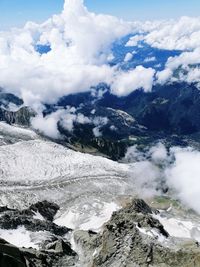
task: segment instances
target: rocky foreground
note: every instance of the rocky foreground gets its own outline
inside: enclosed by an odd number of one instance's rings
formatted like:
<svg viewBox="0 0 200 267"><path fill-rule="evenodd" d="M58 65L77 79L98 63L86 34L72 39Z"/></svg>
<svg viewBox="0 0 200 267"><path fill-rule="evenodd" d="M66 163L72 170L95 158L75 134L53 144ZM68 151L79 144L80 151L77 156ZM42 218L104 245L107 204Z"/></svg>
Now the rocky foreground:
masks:
<svg viewBox="0 0 200 267"><path fill-rule="evenodd" d="M140 266L145 267L149 266L164 267L170 266L177 267L191 267L200 266L200 248L198 242L188 239L172 238L159 221L153 216L160 212L153 208L140 199L134 199L123 208L113 214L109 222L104 225L100 233L89 231L74 230L65 227L61 227L52 222L59 208L56 204L45 201L37 203L24 210L11 209L4 207L0 207L0 228L6 230L13 229L17 229L22 226L27 230L33 232L48 233L45 238L40 244L39 249L27 248L19 248L0 238L0 266L5 267L62 267L66 266L93 267L136 267Z"/></svg>

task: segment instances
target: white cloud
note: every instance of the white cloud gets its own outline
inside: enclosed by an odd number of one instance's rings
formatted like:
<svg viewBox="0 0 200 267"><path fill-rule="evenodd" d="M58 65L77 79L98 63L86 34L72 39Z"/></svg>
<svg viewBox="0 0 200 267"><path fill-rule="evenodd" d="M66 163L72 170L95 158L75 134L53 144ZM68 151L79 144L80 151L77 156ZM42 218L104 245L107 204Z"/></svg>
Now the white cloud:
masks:
<svg viewBox="0 0 200 267"><path fill-rule="evenodd" d="M181 56L171 57L169 58L166 64L167 67L173 70L177 69L178 67L182 65L184 66L192 64L196 64L200 63L200 47L190 52L185 52L180 55Z"/></svg>
<svg viewBox="0 0 200 267"><path fill-rule="evenodd" d="M133 170L134 176L134 182L139 192L153 194L155 195L159 193L158 189L161 189L163 185L169 187L170 197L178 200L188 207L193 209L200 214L200 152L190 147L185 148L177 147L173 147L168 151L162 143L158 143L158 144L145 151L139 151L136 146L129 147L124 160L131 163L129 167Z"/></svg>
<svg viewBox="0 0 200 267"><path fill-rule="evenodd" d="M156 47L160 49L179 50L183 50L194 49L198 47L199 47L200 39L200 18L183 17L177 20L173 20L165 21L152 31L149 32L144 38L145 41L152 46Z"/></svg>
<svg viewBox="0 0 200 267"><path fill-rule="evenodd" d="M37 115L36 117L32 118L31 123L32 127L40 132L45 135L55 139L62 138L59 132L58 127L58 121L62 126L63 128L70 132L72 132L74 127L74 122L81 124L88 124L93 122L87 117L80 113L75 114L76 110L76 109L72 107L68 107L67 109L61 109L48 115L44 116L41 114Z"/></svg>
<svg viewBox="0 0 200 267"><path fill-rule="evenodd" d="M106 125L109 121L107 117L94 117L92 121L93 123L96 127L93 128L93 133L95 137L100 137L102 136L101 127Z"/></svg>
<svg viewBox="0 0 200 267"><path fill-rule="evenodd" d="M165 147L162 143L158 143L158 144L150 149L149 152L151 156L151 159L156 163L160 163L166 161L168 157L167 151Z"/></svg>
<svg viewBox="0 0 200 267"><path fill-rule="evenodd" d="M156 71L151 68L145 68L142 66L138 66L133 70L131 70L127 72L122 72L117 73L116 78L115 78L111 88L113 94L120 96L126 96L133 92L134 91L141 88L146 92L150 92L152 88L154 77L155 72Z"/></svg>
<svg viewBox="0 0 200 267"><path fill-rule="evenodd" d="M175 192L178 198L184 203L195 210L200 214L200 175L199 177L200 171L200 152L194 150L190 148L183 149L179 148L172 148L171 151L175 158L174 164L167 169L166 172L167 181L169 186L175 189Z"/></svg>
<svg viewBox="0 0 200 267"><path fill-rule="evenodd" d="M58 119L59 121L61 114L62 116L63 111L58 111L56 112L51 114L45 117L41 114L35 117L31 120L32 127L40 132L45 135L52 138L56 139L61 138L60 134L57 127Z"/></svg>
<svg viewBox="0 0 200 267"><path fill-rule="evenodd" d="M180 49L184 51L181 55L173 58L169 58L164 71L157 73L157 81L162 84L170 80L173 75L173 71L182 65L186 68L191 64L198 64L200 56L200 18L192 18L184 17L178 20L147 22L125 22L112 16L90 13L84 5L82 0L66 0L64 6L63 13L53 16L42 24L37 24L29 21L22 29L13 29L8 32L0 32L0 87L2 87L7 91L15 94L23 99L25 104L37 110L40 114L44 107L43 103L54 103L61 97L65 95L88 91L91 86L95 86L102 82L111 85L112 93L118 96L126 96L135 90L141 88L146 92L150 92L154 81L155 70L138 66L134 69L127 72L119 70L118 66L112 67L107 63L114 58L111 51L111 46L114 41L128 34L134 34L125 46L136 46L141 40L154 47L165 49ZM196 81L200 82L199 68L193 68L188 70L187 77L180 77L180 79L190 82ZM45 121L53 136L57 135L55 129L57 114L54 118L46 117ZM49 45L52 49L46 54L39 54L35 49L35 45ZM125 62L131 60L133 53L128 53L125 57ZM42 120L43 116L39 115L36 125L39 125L39 119ZM146 61L153 60L155 58L147 58ZM68 128L72 127L69 122Z"/></svg>
<svg viewBox="0 0 200 267"><path fill-rule="evenodd" d="M127 42L125 46L128 47L137 46L140 41L144 40L144 35L136 35L132 37L131 37L128 42Z"/></svg>
<svg viewBox="0 0 200 267"><path fill-rule="evenodd" d="M146 63L151 62L152 62L156 61L156 57L149 57L145 58L144 62Z"/></svg>
<svg viewBox="0 0 200 267"><path fill-rule="evenodd" d="M24 99L26 105L41 109L43 103L54 103L61 97L68 94L87 91L91 87L103 82L110 84L118 84L122 89L113 89L115 94L119 92L119 96L126 95L139 87L143 87L145 91L149 91L151 87L151 75L150 70L143 72L145 75L144 83L138 81L132 76L143 73L138 66L132 74L117 73L117 68L110 67L107 63L114 58L110 49L113 41L130 33L134 34L127 43L126 46L133 46L138 45L138 42L143 40L152 46L164 49L172 49L190 50L177 57L169 59L166 68L172 70L183 64L194 64L199 63L200 34L200 18L192 18L184 17L178 20L147 22L126 22L111 16L100 14L96 14L89 12L83 4L83 0L66 0L62 14L53 16L45 22L41 24L29 22L21 29L14 29L9 32L0 32L0 86ZM41 55L35 51L35 44L48 45L51 47L51 51L46 54ZM165 75L170 76L168 71L158 74L158 79L161 83L167 80ZM125 61L129 61L132 56L130 52L125 56ZM133 89L129 83L133 78ZM127 93L125 89L121 83L128 87ZM121 76L115 80L118 74Z"/></svg>
<svg viewBox="0 0 200 267"><path fill-rule="evenodd" d="M128 62L129 61L133 58L133 54L129 52L130 53L127 53L124 59L124 62Z"/></svg>
<svg viewBox="0 0 200 267"><path fill-rule="evenodd" d="M194 68L191 68L188 73L186 77L186 81L189 83L193 83L194 81L198 83L200 83L200 68L198 67Z"/></svg>
<svg viewBox="0 0 200 267"><path fill-rule="evenodd" d="M138 150L136 145L133 146L130 147L129 146L125 155L125 160L129 162L143 161L145 160L145 156L144 153L143 153Z"/></svg>
<svg viewBox="0 0 200 267"><path fill-rule="evenodd" d="M200 48L196 48L194 51L182 53L180 56L170 57L167 62L164 70L156 73L157 81L158 83L163 84L169 81L173 78L175 80L189 82L187 83L200 82L199 67L196 66L200 63ZM175 70L178 70L176 69L185 70L183 71L179 71L179 72L178 76L174 77L173 76Z"/></svg>
<svg viewBox="0 0 200 267"><path fill-rule="evenodd" d="M150 45L159 49L180 50L184 51L178 56L168 58L166 65L165 70L157 73L158 83L163 84L169 81L172 77L174 80L173 74L176 69L181 68L187 71L183 72L179 72L178 77L177 74L175 80L189 82L187 83L197 82L199 83L199 72L198 68L191 67L191 65L195 65L200 63L200 18L183 17L178 20L165 21L152 31L149 31L144 37L144 41Z"/></svg>
<svg viewBox="0 0 200 267"><path fill-rule="evenodd" d="M90 86L95 86L101 82L110 83L112 80L114 69L107 65L107 60L110 54L110 46L114 40L123 36L130 32L133 27L130 23L126 23L114 17L106 15L97 15L88 11L81 0L66 0L62 14L54 16L40 25L31 22L27 23L23 29L14 29L8 33L0 32L0 85L5 89L23 98L26 105L30 105L35 108L42 105L40 103L55 103L61 97L68 94L90 90ZM40 55L33 47L38 44L51 46L51 51L46 54Z"/></svg>
<svg viewBox="0 0 200 267"><path fill-rule="evenodd" d="M93 133L96 138L103 136L102 135L101 131L100 133L100 128L99 127L95 127L94 129L93 127Z"/></svg>
<svg viewBox="0 0 200 267"><path fill-rule="evenodd" d="M158 83L163 84L164 84L170 80L170 79L173 75L173 71L171 69L167 68L162 71L158 72L157 72L156 76L157 80Z"/></svg>
<svg viewBox="0 0 200 267"><path fill-rule="evenodd" d="M131 167L130 167L133 173L132 182L135 186L137 191L137 194L143 197L150 197L161 194L156 189L160 179L161 173L158 167L154 164L147 160L143 160L138 162L132 163Z"/></svg>

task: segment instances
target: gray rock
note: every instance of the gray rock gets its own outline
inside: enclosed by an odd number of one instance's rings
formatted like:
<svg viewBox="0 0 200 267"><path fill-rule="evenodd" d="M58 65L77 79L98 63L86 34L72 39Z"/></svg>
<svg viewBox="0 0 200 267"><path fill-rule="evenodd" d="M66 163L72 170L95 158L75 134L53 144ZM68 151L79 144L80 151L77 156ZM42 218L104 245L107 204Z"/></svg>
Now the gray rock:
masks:
<svg viewBox="0 0 200 267"><path fill-rule="evenodd" d="M6 207L0 207L1 216L0 219L0 228L3 229L16 229L20 226L25 226L26 229L32 231L32 232L43 231L48 231L56 235L61 236L62 236L71 231L71 229L64 227L59 226L52 222L55 215L59 209L59 207L57 204L51 203L47 201L42 201L44 202L39 202L30 206L28 209L22 210L10 209ZM35 212L39 212L46 220L42 220L36 219L34 218Z"/></svg>
<svg viewBox="0 0 200 267"><path fill-rule="evenodd" d="M1 121L5 121L10 124L16 124L26 126L30 126L30 119L36 115L36 113L29 107L22 107L17 111L15 112L11 111L1 108L0 109L0 119Z"/></svg>
<svg viewBox="0 0 200 267"><path fill-rule="evenodd" d="M91 267L169 267L196 267L200 266L200 248L196 242L192 242L186 246L183 242L178 245L171 244L169 235L159 221L154 219L152 215L153 210L142 200L135 199L128 206L113 214L111 220L105 224L102 233L95 235L91 235L82 231L79 231L74 234L75 240L85 254L83 253L85 258L88 252L89 256L87 264L84 262L84 266ZM155 237L151 237L143 233L139 228L143 228L156 231L166 239L169 245L167 246L159 242Z"/></svg>
<svg viewBox="0 0 200 267"><path fill-rule="evenodd" d="M46 201L41 201L43 202L38 202L30 206L28 210L36 212L39 212L45 219L49 221L53 221L54 217L59 209L60 209L58 205L57 204Z"/></svg>
<svg viewBox="0 0 200 267"><path fill-rule="evenodd" d="M34 219L33 217L26 214L22 214L19 212L10 212L5 214L0 217L0 228L9 230L10 229L16 229L20 226L24 226L27 230L34 232L41 231L48 231L56 235L62 236L68 233L71 229L64 227L59 226L52 222L48 221L43 221L38 219Z"/></svg>
<svg viewBox="0 0 200 267"><path fill-rule="evenodd" d="M59 239L55 241L46 245L46 250L52 250L56 252L57 253L65 254L70 256L74 256L77 254L71 249L71 245L63 240L64 239Z"/></svg>

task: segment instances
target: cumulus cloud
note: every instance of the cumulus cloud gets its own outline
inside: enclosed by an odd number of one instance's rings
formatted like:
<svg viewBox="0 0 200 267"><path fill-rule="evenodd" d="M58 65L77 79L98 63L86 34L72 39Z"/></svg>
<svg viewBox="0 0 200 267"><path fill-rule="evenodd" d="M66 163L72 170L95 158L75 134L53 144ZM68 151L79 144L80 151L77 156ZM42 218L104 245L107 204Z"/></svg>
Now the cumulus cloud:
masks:
<svg viewBox="0 0 200 267"><path fill-rule="evenodd" d="M191 68L188 72L186 79L186 80L188 83L192 83L196 82L198 83L198 87L199 89L200 77L200 68L198 67L194 68Z"/></svg>
<svg viewBox="0 0 200 267"><path fill-rule="evenodd" d="M112 56L110 48L113 41L126 35L132 33L134 34L125 46L137 46L139 41L143 41L155 47L165 49L198 50L185 52L180 57L169 59L167 66L168 70L176 68L181 64L191 64L196 62L199 57L199 45L200 19L184 17L177 21L148 22L142 23L137 22L127 23L112 16L90 13L84 5L82 0L66 0L62 14L53 16L45 22L41 24L29 22L21 29L14 29L9 32L0 32L0 85L7 90L23 98L26 105L30 105L35 108L41 107L43 103L55 103L58 99L64 95L86 91L102 82L116 86L112 91L116 94L119 92L119 96L123 95L127 95L134 90L141 87L146 91L151 90L153 70L144 70L139 66L130 73L118 73L116 68L111 67L107 64ZM49 52L45 54L40 54L35 48L36 45L47 45L51 48ZM159 74L158 78L159 82L163 82L169 74L167 71ZM128 53L124 59L126 63L132 58L132 54ZM142 83L140 78L136 79L136 75L140 76L144 74L145 79ZM129 86L133 80L133 88ZM125 93L125 86L129 87ZM115 81L118 74L120 77ZM134 32L140 33L135 35Z"/></svg>
<svg viewBox="0 0 200 267"><path fill-rule="evenodd" d="M124 59L124 62L128 62L129 61L133 58L133 54L129 52L130 53L127 53Z"/></svg>
<svg viewBox="0 0 200 267"><path fill-rule="evenodd" d="M89 91L92 87L102 83L110 85L112 93L120 97L128 95L139 88L147 92L151 91L155 76L158 83L163 84L171 79L175 70L180 67L187 69L187 76L182 75L177 79L189 82L200 81L199 68L190 67L190 65L199 64L200 52L200 19L184 17L178 20L146 22L126 22L115 17L101 14L95 14L88 11L82 0L65 0L64 8L61 14L54 15L42 24L29 22L21 29L13 29L8 32L0 32L0 87L22 98L25 104L35 109L40 115L32 123L37 128L43 118L42 112L45 104L54 104L61 97L66 95ZM120 69L119 65L113 67L108 63L114 59L111 48L114 41L128 35L133 34L125 46L137 46L142 42L161 49L178 49L184 51L180 56L169 58L163 71L156 73L154 69L138 66L126 72ZM45 117L45 122L53 136L57 136L57 132L52 130L56 124L56 119L63 114L59 113ZM48 53L38 53L37 45L50 47ZM132 58L134 53L128 52L123 60L128 63ZM96 125L95 134L100 135L100 129ZM146 63L156 59L152 57L146 59ZM102 97L104 92L98 91L102 94L97 97ZM69 122L68 128L72 127ZM45 128L40 130L44 132Z"/></svg>
<svg viewBox="0 0 200 267"><path fill-rule="evenodd" d="M137 66L136 68L127 72L122 72L117 73L116 77L113 83L112 84L111 89L112 93L118 96L126 96L128 95L134 91L141 88L146 92L147 92L151 91L154 79L155 70L151 68L145 68L142 66Z"/></svg>
<svg viewBox="0 0 200 267"><path fill-rule="evenodd" d="M131 37L127 43L126 42L126 47L128 47L137 46L140 41L144 40L144 35L136 35L132 37Z"/></svg>
<svg viewBox="0 0 200 267"><path fill-rule="evenodd" d="M164 84L169 81L172 76L173 76L173 71L169 68L164 69L163 71L157 72L156 76L157 80L158 83L160 84Z"/></svg>
<svg viewBox="0 0 200 267"><path fill-rule="evenodd" d="M63 128L70 132L72 132L74 127L74 123L85 124L89 124L93 122L87 117L80 113L76 113L76 109L73 107L68 107L67 109L63 109L57 110L57 111L45 116L44 115L39 113L36 117L32 118L32 119L31 123L33 128L36 129L43 134L52 138L57 139L62 138L62 137L58 129L58 121L62 126Z"/></svg>
<svg viewBox="0 0 200 267"><path fill-rule="evenodd" d="M134 182L135 182L138 187L140 192L148 192L148 190L155 195L160 193L159 189L163 188L163 185L169 187L170 197L171 197L181 202L189 208L191 208L200 214L200 163L200 151L194 149L190 147L183 148L179 147L173 147L167 150L164 144L160 143L143 151L138 150L137 146L133 146L128 149L124 160L132 164L130 166L133 170L134 175L137 174Z"/></svg>
<svg viewBox="0 0 200 267"><path fill-rule="evenodd" d="M95 86L102 82L112 85L112 89L116 95L119 91L119 96L123 95L127 95L134 90L141 87L147 92L151 89L153 70L148 69L144 70L139 66L130 73L120 73L116 67L112 67L108 64L113 58L111 47L113 41L126 35L132 33L133 35L125 46L137 46L141 40L154 47L165 49L179 49L185 51L181 56L169 59L166 67L167 71L158 74L158 81L162 83L170 77L170 72L182 65L187 64L195 64L199 63L200 23L200 19L184 17L178 20L174 20L157 22L125 22L112 16L100 14L90 13L84 5L82 0L66 0L64 6L63 13L53 16L42 24L37 24L29 21L22 29L14 29L9 32L0 32L0 85L4 89L17 95L23 99L26 105L30 105L36 109L41 108L43 103L55 103L61 96L90 90L90 86ZM41 54L34 48L38 45L48 45L50 49L49 53ZM125 62L127 62L133 57L132 53L128 53L125 57ZM136 79L137 74L140 78L144 73L144 82L141 82L142 79ZM130 84L133 79L133 87L131 88ZM125 86L129 87L125 93ZM147 61L155 59L153 58L148 58ZM119 78L115 78L119 74ZM116 89L113 88L116 84Z"/></svg>
<svg viewBox="0 0 200 267"><path fill-rule="evenodd" d="M168 185L172 188L174 188L178 198L185 204L200 213L200 175L199 177L200 171L200 164L199 166L200 158L200 152L196 151L191 148L182 149L180 148L172 148L170 152L174 155L175 159L174 163L166 170L166 174Z"/></svg>
<svg viewBox="0 0 200 267"><path fill-rule="evenodd" d="M151 148L150 149L148 153L150 156L152 161L156 164L166 164L168 161L168 153L166 148L163 144L159 142L159 143Z"/></svg>
<svg viewBox="0 0 200 267"><path fill-rule="evenodd" d="M163 84L171 80L184 81L190 83L198 82L199 84L200 79L199 72L199 68L198 66L200 62L200 47L198 48L197 48L193 51L187 52L183 52L180 56L170 57L167 62L164 70L156 73L157 81L158 83ZM179 69L180 71L175 75L177 76L173 77L175 70Z"/></svg>
<svg viewBox="0 0 200 267"><path fill-rule="evenodd" d="M138 150L136 145L135 145L133 146L132 146L128 148L126 153L125 156L125 160L129 162L131 162L142 161L146 159L145 156L146 155Z"/></svg>
<svg viewBox="0 0 200 267"><path fill-rule="evenodd" d="M161 175L160 169L154 164L151 162L147 160L142 160L144 161L140 161L133 163L130 167L133 173L132 181L133 183L137 188L137 193L144 198L145 197L151 197L156 195L160 195L161 191L157 190L158 185Z"/></svg>
<svg viewBox="0 0 200 267"><path fill-rule="evenodd" d="M140 26L140 34L135 35L128 40L126 46L138 46L141 41L155 48L167 50L177 50L182 52L180 56L170 57L166 64L165 70L157 74L158 83L163 84L169 81L174 79L173 75L175 70L181 68L188 71L179 73L181 75L176 75L176 81L199 82L198 70L193 71L193 67L191 70L189 65L200 64L200 18L184 17L179 18L181 19L173 20L169 20L157 22L153 22L145 23L145 26ZM187 76L189 70L189 79ZM184 72L186 75L183 75Z"/></svg>
<svg viewBox="0 0 200 267"><path fill-rule="evenodd" d="M173 20L165 21L159 25L158 26L157 28L152 31L149 32L143 39L150 45L154 47L156 47L160 49L177 50L190 50L199 47L200 37L200 18L182 17L181 18L177 20Z"/></svg>
<svg viewBox="0 0 200 267"><path fill-rule="evenodd" d="M107 117L94 117L93 120L93 122L96 127L93 128L93 133L96 138L97 136L97 138L102 136L101 128L107 124L109 120L108 119Z"/></svg>
<svg viewBox="0 0 200 267"><path fill-rule="evenodd" d="M173 70L176 69L182 65L184 66L198 64L200 61L199 56L200 58L200 46L198 49L197 47L194 51L186 52L182 53L180 56L172 57L169 58L166 64L167 67Z"/></svg>
<svg viewBox="0 0 200 267"><path fill-rule="evenodd" d="M183 52L178 56L173 57L169 57L164 70L157 73L157 79L158 83L163 84L171 80L175 71L180 68L184 71L178 73L175 77L177 81L184 81L189 83L194 82L199 82L198 68L194 70L193 65L198 65L200 62L200 18L183 17L178 20L165 21L151 31L147 32L144 36L143 41L152 46L161 49L178 50Z"/></svg>
<svg viewBox="0 0 200 267"><path fill-rule="evenodd" d="M57 125L60 118L63 114L64 113L63 109L61 112L60 110L56 112L46 116L45 118L41 113L32 119L31 123L34 129L38 130L38 131L47 136L56 139L61 138L61 136L58 130Z"/></svg>
<svg viewBox="0 0 200 267"><path fill-rule="evenodd" d="M81 0L66 0L63 11L60 15L55 15L44 23L39 25L34 23L27 23L23 29L15 29L7 33L4 32L0 33L0 85L5 89L23 98L26 105L30 105L36 107L42 103L55 103L61 96L90 90L90 86L96 86L101 82L110 83L112 80L114 69L107 65L107 59L110 54L110 47L113 41L130 32L132 28L130 24L111 16L105 15L97 15L88 11ZM45 54L38 53L35 48L37 44L50 46L51 50Z"/></svg>
<svg viewBox="0 0 200 267"><path fill-rule="evenodd" d="M54 139L62 139L62 135L60 133L58 127L58 123L64 129L70 133L73 133L75 123L76 124L89 124L94 127L93 129L93 133L95 137L99 137L102 136L101 128L106 125L109 121L106 117L95 116L95 113L92 112L90 117L88 117L79 112L79 110L74 107L67 106L65 109L63 108L49 114L45 115L42 113L38 113L38 115L33 118L32 117L31 123L32 127L37 130L44 135Z"/></svg>
<svg viewBox="0 0 200 267"><path fill-rule="evenodd" d="M139 26L139 30L140 34L137 34L131 37L125 46L137 46L139 42L143 41L153 47L161 49L172 50L190 51L195 49L199 47L200 37L200 17L194 18L186 16L176 20L154 21L145 22L144 24Z"/></svg>

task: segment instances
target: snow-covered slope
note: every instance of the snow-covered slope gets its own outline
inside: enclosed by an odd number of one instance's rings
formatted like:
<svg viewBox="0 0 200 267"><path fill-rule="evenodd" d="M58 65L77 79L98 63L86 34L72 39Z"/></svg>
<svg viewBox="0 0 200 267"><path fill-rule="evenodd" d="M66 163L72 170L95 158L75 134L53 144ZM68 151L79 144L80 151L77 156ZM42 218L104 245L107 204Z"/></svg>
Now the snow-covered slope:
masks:
<svg viewBox="0 0 200 267"><path fill-rule="evenodd" d="M22 208L26 207L31 204L44 199L58 203L61 209L56 218L57 223L65 226L79 228L90 229L99 228L103 223L109 219L113 211L117 209L116 198L125 192L129 193L130 187L127 180L130 176L129 165L118 163L102 157L94 156L73 151L61 145L42 139L30 130L8 126L1 122L2 133L4 133L2 139L9 135L14 136L16 143L0 145L0 184L1 182L0 192L1 196L0 201L0 205L7 205L11 207ZM98 224L96 217L100 218ZM16 135L18 139L16 142Z"/></svg>
<svg viewBox="0 0 200 267"><path fill-rule="evenodd" d="M40 185L44 180L52 183L71 182L76 179L83 180L89 177L91 179L101 179L101 177L123 177L128 169L127 165L119 164L110 160L101 157L97 157L72 151L60 145L55 144L51 142L40 140L36 140L32 141L24 141L8 146L0 146L0 170L1 168L0 180L7 181L13 181L23 183L34 183L39 182Z"/></svg>
<svg viewBox="0 0 200 267"><path fill-rule="evenodd" d="M0 146L14 143L24 140L24 141L31 140L39 138L36 133L30 130L25 128L21 128L17 126L12 125L12 126L3 122L0 122Z"/></svg>
<svg viewBox="0 0 200 267"><path fill-rule="evenodd" d="M154 180L160 173L156 167L149 166L150 162L143 161L129 164L125 163L118 163L102 157L85 154L73 151L63 146L41 138L36 134L30 130L14 126L10 126L4 123L0 123L0 129L1 141L0 150L0 206L6 205L20 209L25 208L36 202L44 200L55 202L61 207L55 218L55 223L59 225L75 229L92 230L100 230L102 225L111 218L112 212L118 210L121 204L121 196L133 195L146 185L149 191ZM199 241L199 225L195 222L179 220L173 217L163 217L163 213L158 218L163 224L172 236L179 237L192 237ZM34 233L27 231L23 228L15 230L0 230L0 236L17 245L32 246L37 248L40 240L39 236L44 237L45 233ZM41 215L36 213L35 217L41 219Z"/></svg>

